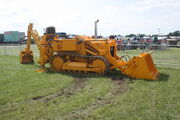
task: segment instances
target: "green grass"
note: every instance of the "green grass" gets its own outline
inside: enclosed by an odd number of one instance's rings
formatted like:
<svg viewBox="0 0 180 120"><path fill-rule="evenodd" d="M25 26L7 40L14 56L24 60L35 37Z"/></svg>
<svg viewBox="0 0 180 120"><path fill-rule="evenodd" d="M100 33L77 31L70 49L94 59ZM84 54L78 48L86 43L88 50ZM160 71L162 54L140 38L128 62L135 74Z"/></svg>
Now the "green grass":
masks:
<svg viewBox="0 0 180 120"><path fill-rule="evenodd" d="M178 65L180 68L180 48L169 48L166 50L156 50L152 53L152 57L155 63L158 64L174 65ZM131 59L134 56L136 56L143 52L142 50L138 49L136 50L131 50L119 51L118 54L120 56L125 55L129 55ZM146 52L150 52L150 50L145 50L147 51L143 51Z"/></svg>
<svg viewBox="0 0 180 120"><path fill-rule="evenodd" d="M176 120L180 119L180 88L179 80L180 76L178 71L180 70L159 68L159 70L161 73L160 80L158 81L149 81L137 80L133 83L129 85L130 90L122 95L123 96L118 96L115 102L108 105L102 107L93 112L92 116L89 118L98 119L103 119L107 118L111 119L113 115L113 119L128 119L133 120L131 119L144 120Z"/></svg>
<svg viewBox="0 0 180 120"><path fill-rule="evenodd" d="M66 119L70 120L79 119L105 119L122 120L131 119L154 120L160 119L165 120L176 120L180 119L180 86L179 82L180 74L180 69L160 67L158 67L160 74L158 81L139 80L139 79L131 81L128 77L123 75L118 71L114 71L104 76L96 76L74 75L59 73L38 73L34 71L40 68L38 64L23 65L19 63L19 56L8 56L0 56L0 120L17 120L22 119L26 120L47 119ZM173 54L179 55L179 49L175 48L165 51L156 51L164 57L168 54L172 55Z"/></svg>
<svg viewBox="0 0 180 120"><path fill-rule="evenodd" d="M170 66L172 65L176 67L180 68L180 48L178 48L168 47L167 49L163 50L158 50L154 51L152 55L153 59L154 60L156 64L160 65L162 64L166 65L170 65ZM19 56L20 51L25 48L25 45L21 45L23 46L9 46L4 48L3 46L0 46L0 55L6 55L15 56ZM134 56L136 56L143 52L143 51L148 52L151 50L143 50L137 49L135 50L131 50L119 51L116 53L120 56L125 55L129 55L131 59ZM36 45L31 45L31 48L33 51L34 56L39 56L39 52Z"/></svg>

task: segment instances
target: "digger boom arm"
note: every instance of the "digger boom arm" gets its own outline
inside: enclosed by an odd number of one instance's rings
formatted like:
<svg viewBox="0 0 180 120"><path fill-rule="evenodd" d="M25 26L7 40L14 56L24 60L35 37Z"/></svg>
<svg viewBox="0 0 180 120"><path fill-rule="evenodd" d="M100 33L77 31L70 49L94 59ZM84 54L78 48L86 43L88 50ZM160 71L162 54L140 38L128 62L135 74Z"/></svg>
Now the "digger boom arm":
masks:
<svg viewBox="0 0 180 120"><path fill-rule="evenodd" d="M27 52L29 53L30 51L31 37L31 32L33 25L31 22L28 27L28 32L27 30L28 35L26 47Z"/></svg>
<svg viewBox="0 0 180 120"><path fill-rule="evenodd" d="M40 41L41 39L39 35L36 30L33 30L33 25L31 22L28 26L27 36L28 34L27 38L28 36L27 41L26 48L20 52L20 62L21 64L25 64L34 63L33 58L33 52L30 48L31 42L31 37L33 37L35 42L38 47L39 51L40 49Z"/></svg>
<svg viewBox="0 0 180 120"><path fill-rule="evenodd" d="M28 32L27 30L28 36L26 48L27 52L30 52L31 38L32 36L35 42L38 47L39 50L40 48L39 42L41 38L40 37L37 31L35 30L33 30L33 25L31 22L28 27Z"/></svg>

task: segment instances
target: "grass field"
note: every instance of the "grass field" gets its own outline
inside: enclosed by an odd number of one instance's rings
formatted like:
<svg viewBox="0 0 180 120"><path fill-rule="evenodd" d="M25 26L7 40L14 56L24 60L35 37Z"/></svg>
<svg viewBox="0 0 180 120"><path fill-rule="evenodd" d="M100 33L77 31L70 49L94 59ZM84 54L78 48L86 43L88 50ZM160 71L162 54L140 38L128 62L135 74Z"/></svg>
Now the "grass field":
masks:
<svg viewBox="0 0 180 120"><path fill-rule="evenodd" d="M138 80L132 80L121 74L118 70L111 72L104 76L96 76L74 75L59 73L38 73L34 71L39 68L39 64L27 65L19 64L19 57L16 55L9 55L7 56L0 56L0 120L18 120L22 119L27 120L45 119L49 120L53 119L57 120L62 119L72 120L77 119L88 119L95 120L93 119L126 120L126 119L133 120L179 120L180 118L180 85L179 81L180 75L180 69L172 68L158 67L160 74L158 81ZM158 51L161 55L165 57L167 52L169 54L174 53L179 56L179 49L173 49L169 51Z"/></svg>
<svg viewBox="0 0 180 120"><path fill-rule="evenodd" d="M168 47L167 50L158 50L153 52L152 56L156 64L160 64L171 65L175 66L177 69L177 67L180 68L180 48L176 48ZM6 55L15 56L19 56L20 51L25 48L25 45L21 45L23 46L0 46L0 55ZM138 49L136 50L132 50L118 51L118 55L120 56L125 55L129 55L131 57L136 56L143 52L143 50ZM39 52L36 46L37 45L31 45L31 49L33 50L34 54L34 56L39 56ZM145 50L145 52L150 52L147 50Z"/></svg>

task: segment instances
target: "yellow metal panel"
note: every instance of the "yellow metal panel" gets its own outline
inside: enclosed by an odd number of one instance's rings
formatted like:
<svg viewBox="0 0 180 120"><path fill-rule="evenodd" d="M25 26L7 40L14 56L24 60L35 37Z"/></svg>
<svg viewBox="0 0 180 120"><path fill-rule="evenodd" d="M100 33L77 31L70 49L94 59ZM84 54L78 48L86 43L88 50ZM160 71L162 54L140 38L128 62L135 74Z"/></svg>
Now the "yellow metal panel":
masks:
<svg viewBox="0 0 180 120"><path fill-rule="evenodd" d="M122 72L132 77L137 78L146 79L155 80L157 76L159 73L156 68L154 64L150 54L146 53L142 53L144 54L140 54L139 56L133 58L129 61L128 62L126 67L124 71Z"/></svg>
<svg viewBox="0 0 180 120"><path fill-rule="evenodd" d="M60 50L71 51L75 51L79 50L79 48L77 44L77 40L75 39L67 39L63 40L59 40L62 42L62 49Z"/></svg>

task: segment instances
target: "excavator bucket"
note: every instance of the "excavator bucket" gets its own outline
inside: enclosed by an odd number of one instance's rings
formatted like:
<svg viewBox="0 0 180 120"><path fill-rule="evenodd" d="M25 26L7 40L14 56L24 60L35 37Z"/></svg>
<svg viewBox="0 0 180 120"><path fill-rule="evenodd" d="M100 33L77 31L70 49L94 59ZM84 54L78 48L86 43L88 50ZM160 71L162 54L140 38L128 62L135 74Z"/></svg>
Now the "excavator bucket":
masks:
<svg viewBox="0 0 180 120"><path fill-rule="evenodd" d="M135 78L143 79L156 80L156 79L159 74L159 73L156 68L154 64L150 53L143 53L138 56L134 57L128 61L122 72L127 75L132 77Z"/></svg>
<svg viewBox="0 0 180 120"><path fill-rule="evenodd" d="M31 51L28 52L24 50L22 52L21 50L20 57L20 63L23 64L30 64L34 63L33 58L33 52Z"/></svg>

